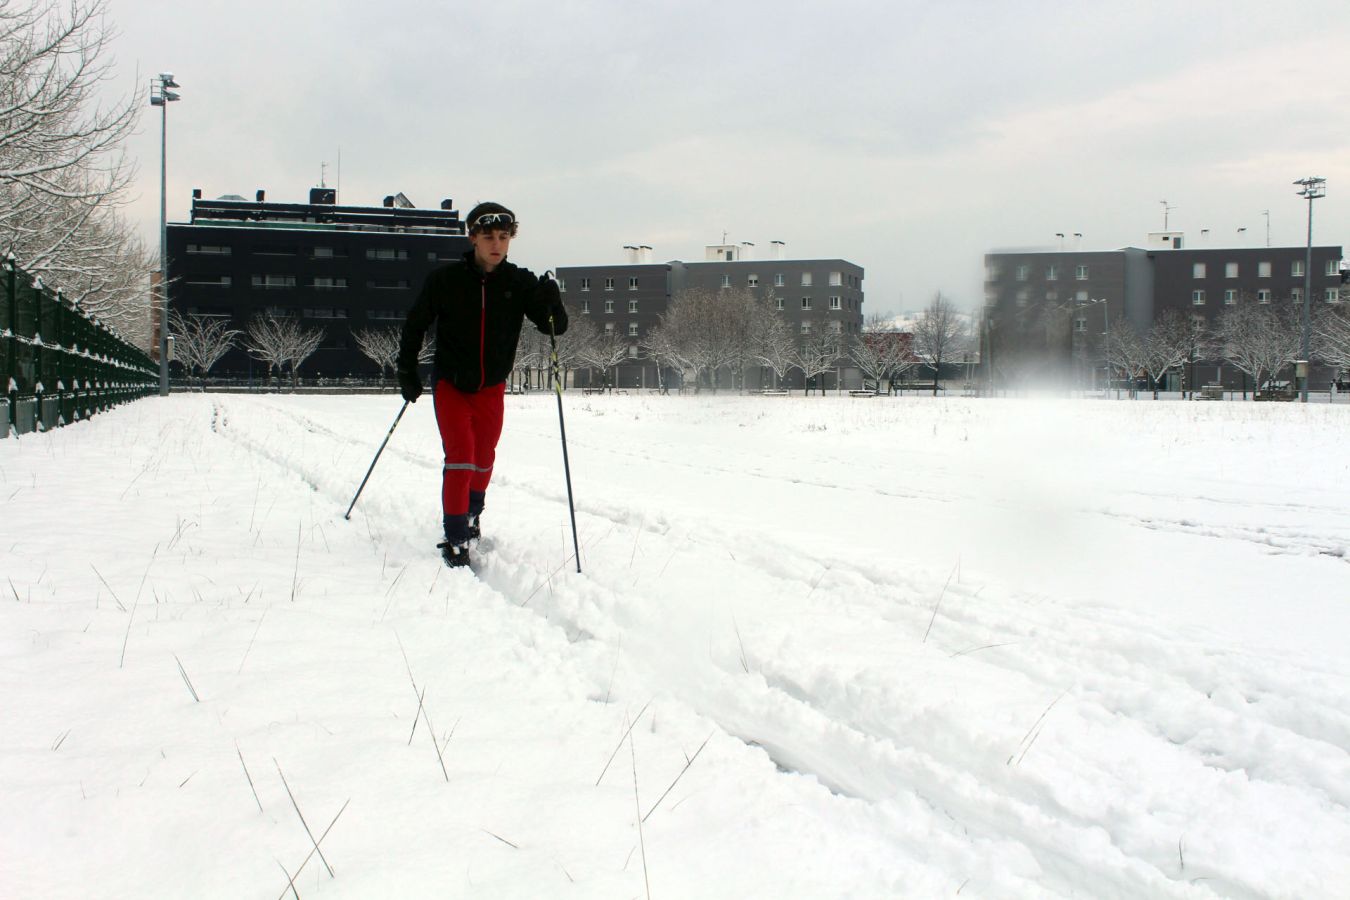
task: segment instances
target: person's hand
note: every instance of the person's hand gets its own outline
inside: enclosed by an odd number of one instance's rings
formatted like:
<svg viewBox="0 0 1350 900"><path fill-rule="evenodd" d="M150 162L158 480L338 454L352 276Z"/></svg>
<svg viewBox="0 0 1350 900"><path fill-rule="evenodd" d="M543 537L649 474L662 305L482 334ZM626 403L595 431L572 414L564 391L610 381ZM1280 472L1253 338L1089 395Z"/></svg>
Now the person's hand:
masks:
<svg viewBox="0 0 1350 900"><path fill-rule="evenodd" d="M566 309L562 301L560 289L558 283L548 272L540 276L536 294L537 299L544 304L553 323L557 334L561 334L566 330L568 319Z"/></svg>
<svg viewBox="0 0 1350 900"><path fill-rule="evenodd" d="M416 373L400 372L398 378L401 394L405 401L410 403L415 402L424 391L421 381Z"/></svg>

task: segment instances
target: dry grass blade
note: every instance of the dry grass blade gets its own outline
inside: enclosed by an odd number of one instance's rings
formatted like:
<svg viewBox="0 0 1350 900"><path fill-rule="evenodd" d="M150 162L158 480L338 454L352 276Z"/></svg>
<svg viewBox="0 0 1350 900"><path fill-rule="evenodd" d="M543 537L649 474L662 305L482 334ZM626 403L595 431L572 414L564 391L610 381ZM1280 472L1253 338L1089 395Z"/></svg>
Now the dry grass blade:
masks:
<svg viewBox="0 0 1350 900"><path fill-rule="evenodd" d="M12 581L12 579L7 578L10 587L16 602L22 602ZM119 606L121 605L119 600ZM123 607L124 611L126 609Z"/></svg>
<svg viewBox="0 0 1350 900"><path fill-rule="evenodd" d="M286 876L295 900L300 900L298 892L294 886L294 877L279 860L275 860ZM284 890L282 896L284 899L285 894Z"/></svg>
<svg viewBox="0 0 1350 900"><path fill-rule="evenodd" d="M1005 764L1009 765L1014 764L1014 756L1016 760L1016 765L1019 765L1039 736L1041 729L1041 725L1055 705L1067 694L1069 689L1065 690L1051 702L1032 726L1019 744L1021 751L1020 757L1015 750Z"/></svg>
<svg viewBox="0 0 1350 900"><path fill-rule="evenodd" d="M480 829L480 830L506 845L518 850L520 849L518 845L486 829Z"/></svg>
<svg viewBox="0 0 1350 900"><path fill-rule="evenodd" d="M292 588L290 600L294 603L298 585L298 570L301 544L302 530L302 526L298 523L297 530L297 545L295 557L295 563Z"/></svg>
<svg viewBox="0 0 1350 900"><path fill-rule="evenodd" d="M319 847L318 841L314 837L305 819L278 763L274 757L274 763L281 778L291 801L314 847L330 876L335 877L332 869Z"/></svg>
<svg viewBox="0 0 1350 900"><path fill-rule="evenodd" d="M96 575L107 589L113 597L118 606L122 611L126 611L126 608L108 583L92 564L90 568L94 570ZM19 599L16 592L16 600ZM11 587L13 589L12 580Z"/></svg>
<svg viewBox="0 0 1350 900"><path fill-rule="evenodd" d="M51 748L52 751L58 751L71 732L71 729L68 729L58 737L54 742Z"/></svg>
<svg viewBox="0 0 1350 900"><path fill-rule="evenodd" d="M598 786L611 765L613 760L621 748L624 741L650 705L651 701L650 699L639 712L638 714L627 727L625 731L602 771L597 779L596 784Z"/></svg>
<svg viewBox="0 0 1350 900"><path fill-rule="evenodd" d="M314 854L319 851L319 846L325 838L350 803L350 798L348 798L328 826L320 836L314 847L302 862L294 875L290 879L287 886L279 895L278 900L283 900L288 890L294 891L294 879L298 877Z"/></svg>
<svg viewBox="0 0 1350 900"><path fill-rule="evenodd" d="M740 660L744 673L749 674L748 660L743 641L736 618L733 615L733 626L738 642L740 653Z"/></svg>
<svg viewBox="0 0 1350 900"><path fill-rule="evenodd" d="M923 639L920 643L926 643L945 595L946 590L950 584L953 577L956 573L955 567L945 583L935 606Z"/></svg>
<svg viewBox="0 0 1350 900"><path fill-rule="evenodd" d="M635 814L638 818L637 825L639 833L639 842L643 867L644 883L648 900L650 900L650 888L647 859L645 853L645 840L642 825L644 820L641 813L634 745L631 736L631 725L628 731L633 777L635 808Z"/></svg>
<svg viewBox="0 0 1350 900"><path fill-rule="evenodd" d="M264 608L264 611L246 649L246 651L242 658L237 674L241 674L243 667L264 621L268 610ZM245 603L249 602L246 597ZM252 591L250 591L250 598Z"/></svg>
<svg viewBox="0 0 1350 900"><path fill-rule="evenodd" d="M407 745L410 746L414 737L418 722L422 715L424 707L424 700L426 689L424 686L419 697L419 704L414 719Z"/></svg>
<svg viewBox="0 0 1350 900"><path fill-rule="evenodd" d="M659 798L642 818L642 822L645 822L671 792L683 776L692 766L713 735L711 732L708 737L700 746L693 756L688 760L686 765Z"/></svg>
<svg viewBox="0 0 1350 900"><path fill-rule="evenodd" d="M180 659L173 653L179 671L195 702L200 702L200 698L187 673Z"/></svg>
<svg viewBox="0 0 1350 900"><path fill-rule="evenodd" d="M263 807L258 796L254 782L245 762L238 744L236 740L236 750L247 779L260 812L264 812Z"/></svg>

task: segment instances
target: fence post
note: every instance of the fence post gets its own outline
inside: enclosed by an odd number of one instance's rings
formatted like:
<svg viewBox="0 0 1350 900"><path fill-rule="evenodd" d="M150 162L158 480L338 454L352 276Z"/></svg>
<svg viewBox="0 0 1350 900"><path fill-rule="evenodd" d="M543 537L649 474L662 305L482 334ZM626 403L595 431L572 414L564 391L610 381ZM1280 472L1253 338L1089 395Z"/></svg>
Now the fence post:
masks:
<svg viewBox="0 0 1350 900"><path fill-rule="evenodd" d="M17 435L17 367L18 363L17 316L17 261L11 252L5 260L8 270L6 284L9 338L8 357L6 394L8 398L8 417L5 436Z"/></svg>

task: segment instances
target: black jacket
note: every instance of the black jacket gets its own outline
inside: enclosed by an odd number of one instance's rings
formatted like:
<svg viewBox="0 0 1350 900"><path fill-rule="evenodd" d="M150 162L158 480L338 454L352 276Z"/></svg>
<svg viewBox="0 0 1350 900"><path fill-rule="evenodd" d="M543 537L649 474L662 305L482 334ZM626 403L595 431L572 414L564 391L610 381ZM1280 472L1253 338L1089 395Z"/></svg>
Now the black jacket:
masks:
<svg viewBox="0 0 1350 900"><path fill-rule="evenodd" d="M401 376L417 373L417 357L427 330L435 322L434 378L446 379L459 390L468 394L505 381L514 365L517 344L525 316L543 333L549 333L551 315L554 333L561 336L569 323L555 283L537 278L533 273L504 260L490 273L482 272L469 249L461 260L430 272L404 323L397 366Z"/></svg>

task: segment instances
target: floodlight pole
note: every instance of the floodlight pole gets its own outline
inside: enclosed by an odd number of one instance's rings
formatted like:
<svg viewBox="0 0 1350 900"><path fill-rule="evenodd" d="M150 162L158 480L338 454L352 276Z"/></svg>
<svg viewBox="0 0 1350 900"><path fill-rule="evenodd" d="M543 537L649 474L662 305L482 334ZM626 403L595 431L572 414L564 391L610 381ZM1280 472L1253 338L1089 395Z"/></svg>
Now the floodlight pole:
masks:
<svg viewBox="0 0 1350 900"><path fill-rule="evenodd" d="M1312 237L1313 201L1324 196L1326 191L1325 185L1326 179L1319 177L1308 177L1292 183L1302 186L1299 196L1305 197L1308 202L1307 244L1305 261L1304 298L1302 315L1301 362L1303 369L1301 392L1301 402L1308 403L1309 391L1311 319L1312 269Z"/></svg>
<svg viewBox="0 0 1350 900"><path fill-rule="evenodd" d="M168 338L169 316L167 257L167 104L179 100L181 96L172 89L181 87L175 81L172 73L165 72L151 78L150 104L161 108L161 209L160 236L160 282L159 287L160 331L159 350L160 372L160 396L169 396Z"/></svg>

